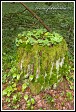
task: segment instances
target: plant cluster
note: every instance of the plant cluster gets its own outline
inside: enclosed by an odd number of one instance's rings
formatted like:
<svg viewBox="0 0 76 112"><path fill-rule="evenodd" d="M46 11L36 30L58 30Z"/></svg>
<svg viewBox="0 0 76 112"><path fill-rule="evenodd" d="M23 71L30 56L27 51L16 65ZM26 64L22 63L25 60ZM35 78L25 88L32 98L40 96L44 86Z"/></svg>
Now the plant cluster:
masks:
<svg viewBox="0 0 76 112"><path fill-rule="evenodd" d="M20 92L19 92L13 95L13 103L18 103L16 102L21 100L20 99L21 96Z"/></svg>
<svg viewBox="0 0 76 112"><path fill-rule="evenodd" d="M53 32L52 33L48 32L44 29L34 29L36 30L29 31L25 31L21 34L18 34L18 38L16 38L16 45L18 46L22 44L28 45L26 44L28 44L32 45L37 44L44 46L47 46L45 45L49 46L53 44L54 45L60 43L63 39L63 37L57 33Z"/></svg>
<svg viewBox="0 0 76 112"><path fill-rule="evenodd" d="M67 92L66 95L68 100L72 100L73 98L72 93L71 92Z"/></svg>
<svg viewBox="0 0 76 112"><path fill-rule="evenodd" d="M24 98L26 102L27 109L33 109L34 107L33 106L35 103L35 99L34 98L29 96L30 95L25 94L24 97Z"/></svg>

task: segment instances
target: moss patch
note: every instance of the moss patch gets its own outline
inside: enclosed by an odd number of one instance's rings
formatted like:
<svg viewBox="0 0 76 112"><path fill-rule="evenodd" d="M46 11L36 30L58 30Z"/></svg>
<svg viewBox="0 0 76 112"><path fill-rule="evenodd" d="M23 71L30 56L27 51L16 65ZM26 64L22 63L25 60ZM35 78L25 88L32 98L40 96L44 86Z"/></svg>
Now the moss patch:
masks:
<svg viewBox="0 0 76 112"><path fill-rule="evenodd" d="M57 87L58 82L62 79L62 75L63 76L65 72L64 69L65 61L67 60L66 55L67 49L68 51L67 45L65 40L63 38L62 42L59 43L50 47L51 46L42 46L37 44L37 43L33 45L28 44L26 45L20 44L22 45L18 47L18 50L17 55L18 53L17 62L17 66L19 71L24 71L22 72L28 76L28 80L29 80L29 76L32 75L34 76L33 80L30 84L30 88L32 93L38 94L41 90L46 89L46 88L54 86L54 89L56 85Z"/></svg>
<svg viewBox="0 0 76 112"><path fill-rule="evenodd" d="M30 85L30 89L32 94L37 95L41 90L41 84L36 82L34 82L32 83L31 81Z"/></svg>

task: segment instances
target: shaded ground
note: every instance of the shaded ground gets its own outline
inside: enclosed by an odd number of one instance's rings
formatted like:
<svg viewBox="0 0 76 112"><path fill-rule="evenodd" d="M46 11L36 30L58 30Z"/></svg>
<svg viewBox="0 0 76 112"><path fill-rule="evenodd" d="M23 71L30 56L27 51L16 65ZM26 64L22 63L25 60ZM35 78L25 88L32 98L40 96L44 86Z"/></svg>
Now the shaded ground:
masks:
<svg viewBox="0 0 76 112"><path fill-rule="evenodd" d="M18 105L17 109L16 107L15 109L15 104L12 104L11 102L12 105L9 105L10 103L6 102L6 97L3 97L2 100L2 109L5 110L32 110L32 106L31 108L27 108L26 103L26 101L24 99L24 95L27 94L30 96L32 96L35 100L35 104L33 106L33 110L73 110L74 108L74 91L69 88L69 84L67 80L64 78L62 82L60 82L59 86L55 89L49 89L41 92L37 95L35 95L31 94L31 92L29 88L27 88L24 92L23 94L20 87L21 86L20 84L17 88L17 89L16 93L18 90L21 94L21 98L20 101L17 102L16 105ZM73 95L71 96L67 96L67 92L68 94L69 92ZM12 94L10 98L10 99L12 103ZM3 89L4 89L6 84L4 85L3 83Z"/></svg>

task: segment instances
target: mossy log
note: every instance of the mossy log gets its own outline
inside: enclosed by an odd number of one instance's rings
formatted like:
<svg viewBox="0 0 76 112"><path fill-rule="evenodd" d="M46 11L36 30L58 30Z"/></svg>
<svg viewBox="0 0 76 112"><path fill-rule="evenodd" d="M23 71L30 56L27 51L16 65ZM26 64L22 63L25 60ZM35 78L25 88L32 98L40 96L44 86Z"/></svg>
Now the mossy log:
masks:
<svg viewBox="0 0 76 112"><path fill-rule="evenodd" d="M23 72L26 76L26 77L29 81L29 76L32 75L33 75L33 79L34 80L30 81L30 88L32 93L37 94L42 90L44 90L50 87L56 88L57 84L62 80L63 75L65 75L65 73L64 66L67 59L66 57L66 53L68 49L67 46L66 41L63 39L61 43L54 45L51 47L45 46L41 46L37 44L33 45L26 44L28 45L24 46L19 46L18 48L17 55L18 53L17 62L18 62L17 65L19 71L23 71Z"/></svg>

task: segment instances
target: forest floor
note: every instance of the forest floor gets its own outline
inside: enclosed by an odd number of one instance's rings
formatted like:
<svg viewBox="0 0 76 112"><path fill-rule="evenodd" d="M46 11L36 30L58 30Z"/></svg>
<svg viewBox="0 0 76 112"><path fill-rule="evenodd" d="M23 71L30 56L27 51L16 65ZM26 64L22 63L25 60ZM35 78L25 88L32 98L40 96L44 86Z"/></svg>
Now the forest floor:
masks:
<svg viewBox="0 0 76 112"><path fill-rule="evenodd" d="M21 93L21 97L20 102L19 100L16 104L10 103L11 101L12 103L12 95L10 96L10 102L9 102L6 101L7 97L3 96L2 101L2 109L5 110L74 110L74 88L70 88L74 86L72 82L71 85L69 83L64 76L62 83L61 81L56 89L48 89L44 91L43 91L36 95L32 94L30 89L29 87L23 92L22 93L21 87L22 85L21 84L17 87L17 91L15 92L19 92ZM26 101L24 99L24 95L27 94L28 96L32 96L35 100L35 104L31 106L28 108L27 109ZM6 83L2 85L3 89L6 88L7 84L8 83ZM73 72L71 72L71 75L73 75Z"/></svg>

